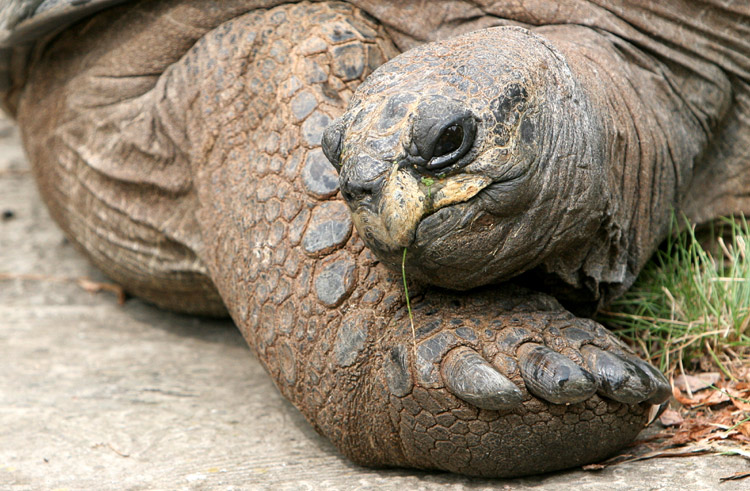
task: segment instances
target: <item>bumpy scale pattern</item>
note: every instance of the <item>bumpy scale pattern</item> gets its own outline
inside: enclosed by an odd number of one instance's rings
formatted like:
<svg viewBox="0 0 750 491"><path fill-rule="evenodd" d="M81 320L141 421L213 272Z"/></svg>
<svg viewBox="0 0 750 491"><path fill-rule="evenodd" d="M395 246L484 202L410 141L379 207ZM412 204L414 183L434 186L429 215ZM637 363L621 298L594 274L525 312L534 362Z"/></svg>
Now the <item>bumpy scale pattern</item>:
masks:
<svg viewBox="0 0 750 491"><path fill-rule="evenodd" d="M204 137L192 147L210 150L197 158L197 182L200 202L199 219L207 238L204 256L222 297L245 335L284 394L297 404L318 429L361 460L369 460L379 446L351 429L371 426L373 417L366 401L384 388L363 384L377 357L367 355L375 346L369 344L388 315L403 303L395 276L382 269L354 232L348 207L337 198L338 178L319 147L323 130L344 108L357 85L376 67L397 53L375 24L344 4L318 5L304 4L254 12L224 24L202 39L185 60L205 82L189 121L220 129L217 133L187 132ZM387 413L379 414L384 435L372 438L388 438ZM236 43L240 37L251 42Z"/></svg>
<svg viewBox="0 0 750 491"><path fill-rule="evenodd" d="M344 454L365 465L407 465L491 476L503 476L542 472L604 457L631 439L642 426L646 405L627 405L595 396L580 404L555 405L540 401L526 391L517 363L517 348L528 341L544 344L582 364L579 348L583 342L620 354L623 350L603 328L569 314L552 298L509 286L467 295L425 290L413 284L415 338L406 314L401 278L380 265L354 232L348 209L337 193L337 177L319 148L322 131L342 111L357 85L376 67L397 53L380 27L367 16L347 4L298 4L248 12L209 31L175 64L162 74L165 99L183 105L159 112L165 129L182 123L197 200L195 212L202 239L193 243L230 313L280 389ZM441 373L441 361L456 346L470 346L520 387L524 403L512 410L490 411L467 404L446 390Z"/></svg>
<svg viewBox="0 0 750 491"><path fill-rule="evenodd" d="M222 64L224 71L212 83L217 92L204 91L204 107L221 114L222 120L209 125L222 131L197 147L210 149L198 177L202 207L199 220L206 236L213 234L206 256L219 290L245 335L281 389L325 435L356 461L372 464L409 464L421 467L438 467L474 474L498 475L545 470L598 453L602 457L640 427L642 410L595 398L574 406L550 406L527 395L525 407L504 413L473 408L445 391L439 372L440 361L453 346L471 345L523 387L514 359L517 346L526 341L544 342L546 332L550 346L580 361L581 357L549 326L574 324L576 320L555 304L551 314L540 314L538 305L507 320L502 314L519 309L510 298L487 298L484 303L457 296L460 308L432 292L416 306L417 360L413 360L412 334L404 314L401 278L381 268L353 231L349 212L336 194L336 177L319 148L322 131L343 109L354 88L372 69L394 53L377 29L350 7L301 5L252 14L226 24L207 37L205 60L238 49L231 39L263 26L254 38L244 76L238 64ZM596 330L602 348L612 347L608 335ZM211 99L222 101L218 109Z"/></svg>

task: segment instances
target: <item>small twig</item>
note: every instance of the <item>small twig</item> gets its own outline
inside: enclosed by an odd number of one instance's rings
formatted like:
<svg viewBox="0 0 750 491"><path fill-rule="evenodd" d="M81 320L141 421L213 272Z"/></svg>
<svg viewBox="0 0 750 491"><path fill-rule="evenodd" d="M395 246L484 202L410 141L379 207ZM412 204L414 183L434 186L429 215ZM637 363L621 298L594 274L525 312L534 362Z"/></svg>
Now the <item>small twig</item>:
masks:
<svg viewBox="0 0 750 491"><path fill-rule="evenodd" d="M709 278L707 281L717 283L715 282L728 283L738 282L740 283L748 281L744 278L721 277L716 277L714 278Z"/></svg>
<svg viewBox="0 0 750 491"><path fill-rule="evenodd" d="M675 322L676 318L675 317L675 313L677 313L683 318L687 317L678 304L675 298L670 291L666 286L662 286L662 291L667 297L671 305L671 317L670 322Z"/></svg>
<svg viewBox="0 0 750 491"><path fill-rule="evenodd" d="M685 378L686 376L686 372L685 374L683 363L682 356L678 356L678 365L681 375ZM686 382L685 387L687 392L690 399L694 399L694 396L689 383L688 385ZM674 383L670 384L674 386Z"/></svg>
<svg viewBox="0 0 750 491"><path fill-rule="evenodd" d="M0 169L0 177L14 177L25 176L31 174L31 169Z"/></svg>
<svg viewBox="0 0 750 491"><path fill-rule="evenodd" d="M47 275L29 274L1 273L0 274L0 281L7 280L37 281L64 282L73 282L77 279L69 277L60 277Z"/></svg>
<svg viewBox="0 0 750 491"><path fill-rule="evenodd" d="M618 317L630 319L634 319L647 321L656 323L661 322L674 324L674 325L690 327L693 323L649 316L643 316L632 314L603 310L598 313L604 316Z"/></svg>
<svg viewBox="0 0 750 491"><path fill-rule="evenodd" d="M664 458L687 457L711 453L715 453L716 450L702 446L689 446L660 450L652 451L642 455L635 456L631 455L623 456L616 456L601 463L583 466L583 470L600 470L610 466L639 461L648 460L655 458ZM617 460L623 457L626 457L622 460Z"/></svg>
<svg viewBox="0 0 750 491"><path fill-rule="evenodd" d="M723 350L726 354L730 355L736 359L734 360L741 360L740 356L733 350L730 347L726 346L723 349Z"/></svg>
<svg viewBox="0 0 750 491"><path fill-rule="evenodd" d="M106 447L122 457L127 458L131 457L130 456L129 454L126 454L118 450L110 443L106 443L100 442L102 443L97 443L92 446L92 448L99 448Z"/></svg>
<svg viewBox="0 0 750 491"><path fill-rule="evenodd" d="M750 313L748 313L743 320L738 331L737 332L741 334L745 332L750 324Z"/></svg>
<svg viewBox="0 0 750 491"><path fill-rule="evenodd" d="M652 442L656 440L664 439L672 436L672 434L668 432L660 432L641 439L633 441L632 443L628 445L628 448L632 447L636 447L640 445L645 444Z"/></svg>
<svg viewBox="0 0 750 491"><path fill-rule="evenodd" d="M747 248L745 242L744 237L740 235L738 235L735 239L736 242L739 247L738 246L739 253L743 261L747 260L746 259L746 250Z"/></svg>
<svg viewBox="0 0 750 491"><path fill-rule="evenodd" d="M119 306L126 302L126 296L125 292L121 286L113 283L107 283L97 282L87 277L65 277L48 275L30 274L0 273L0 281L9 280L34 281L68 283L74 283L83 289L92 294L102 291L109 291L116 295Z"/></svg>
<svg viewBox="0 0 750 491"><path fill-rule="evenodd" d="M750 477L750 472L739 472L729 476L720 478L720 481L739 480L744 479Z"/></svg>
<svg viewBox="0 0 750 491"><path fill-rule="evenodd" d="M119 285L111 283L102 283L93 281L86 277L82 277L77 279L76 283L83 289L92 294L102 291L109 291L116 295L119 305L124 305L126 299L126 295L122 287Z"/></svg>

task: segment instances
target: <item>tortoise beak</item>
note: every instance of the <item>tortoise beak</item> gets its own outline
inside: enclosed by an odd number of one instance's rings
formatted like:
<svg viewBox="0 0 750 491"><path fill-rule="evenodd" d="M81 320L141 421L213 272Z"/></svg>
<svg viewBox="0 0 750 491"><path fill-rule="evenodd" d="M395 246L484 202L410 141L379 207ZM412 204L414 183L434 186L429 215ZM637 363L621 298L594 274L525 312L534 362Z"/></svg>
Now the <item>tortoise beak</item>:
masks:
<svg viewBox="0 0 750 491"><path fill-rule="evenodd" d="M361 235L370 247L383 252L399 251L413 243L418 223L427 211L428 203L423 191L413 173L400 169L398 164L382 164L378 169L385 167L385 171L370 178L349 170L355 167L347 164L343 166L339 181L342 195L352 211L354 224Z"/></svg>
<svg viewBox="0 0 750 491"><path fill-rule="evenodd" d="M340 181L342 194L352 210L354 223L363 239L373 249L388 254L399 251L413 244L419 223L427 216L442 208L469 200L492 183L491 179L481 175L462 174L441 178L426 178L412 168L393 163L387 173L364 183L350 179L346 170L348 165L344 166Z"/></svg>

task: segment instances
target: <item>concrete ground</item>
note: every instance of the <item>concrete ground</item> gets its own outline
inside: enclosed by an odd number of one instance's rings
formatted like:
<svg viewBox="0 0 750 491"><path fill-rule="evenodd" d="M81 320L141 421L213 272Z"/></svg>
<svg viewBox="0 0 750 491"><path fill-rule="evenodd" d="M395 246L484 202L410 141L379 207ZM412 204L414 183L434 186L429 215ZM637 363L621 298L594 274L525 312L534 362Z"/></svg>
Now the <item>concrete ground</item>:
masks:
<svg viewBox="0 0 750 491"><path fill-rule="evenodd" d="M132 298L121 307L112 293L90 294L74 281L82 276L106 282L72 247L50 219L35 189L14 126L0 119L0 240L0 489L23 490L52 489L422 489L426 490L461 489L718 489L726 491L748 489L749 481L719 483L719 478L750 469L748 462L736 457L709 456L652 460L611 467L599 472L572 471L518 480L479 480L449 474L361 468L347 461L325 440L317 435L300 414L279 394L230 321L210 321L165 313Z"/></svg>

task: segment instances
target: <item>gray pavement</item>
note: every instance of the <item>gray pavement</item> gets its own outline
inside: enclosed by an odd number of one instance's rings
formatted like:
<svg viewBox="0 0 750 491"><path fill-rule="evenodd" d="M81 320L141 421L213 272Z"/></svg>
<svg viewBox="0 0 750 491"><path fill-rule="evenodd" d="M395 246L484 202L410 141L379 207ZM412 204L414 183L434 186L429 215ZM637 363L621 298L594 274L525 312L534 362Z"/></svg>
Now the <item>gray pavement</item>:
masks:
<svg viewBox="0 0 750 491"><path fill-rule="evenodd" d="M750 469L750 464L741 458L713 456L653 460L616 466L597 472L572 471L518 480L482 480L441 473L364 469L345 460L327 441L317 435L298 412L280 396L231 323L172 315L131 298L121 307L109 292L88 293L74 281L81 276L107 281L77 253L51 221L37 193L14 127L0 118L0 213L12 211L12 217L0 218L0 274L12 274L16 279L0 279L0 489L23 490L52 489L389 489L393 490L494 489L649 489L711 489L730 490L750 489L750 481L719 483L719 477Z"/></svg>

